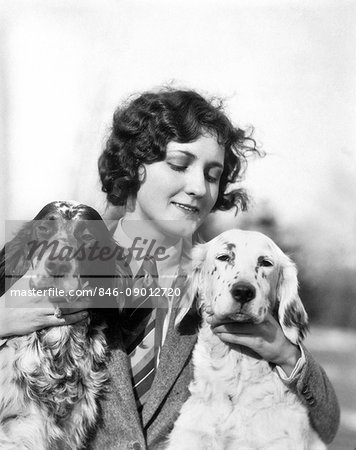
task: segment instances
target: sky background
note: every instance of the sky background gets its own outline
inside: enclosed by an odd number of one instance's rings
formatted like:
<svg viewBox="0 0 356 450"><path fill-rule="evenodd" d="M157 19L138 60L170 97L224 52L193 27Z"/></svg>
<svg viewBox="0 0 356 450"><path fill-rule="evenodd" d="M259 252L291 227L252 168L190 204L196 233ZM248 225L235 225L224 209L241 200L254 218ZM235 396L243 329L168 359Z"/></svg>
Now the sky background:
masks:
<svg viewBox="0 0 356 450"><path fill-rule="evenodd" d="M103 211L105 206L97 175L96 162L104 143L115 107L131 93L166 84L197 89L202 93L223 96L226 100L227 109L236 125L255 127L254 137L268 155L261 160L251 162L244 184L252 194L255 207L267 200L283 223L314 223L324 229L327 222L331 236L346 232L355 243L356 217L356 128L355 118L356 96L356 26L356 5L354 1L230 0L179 0L129 0L30 1L9 0L0 2L0 123L3 181L1 208L5 219L31 219L45 203L57 199L78 199Z"/></svg>

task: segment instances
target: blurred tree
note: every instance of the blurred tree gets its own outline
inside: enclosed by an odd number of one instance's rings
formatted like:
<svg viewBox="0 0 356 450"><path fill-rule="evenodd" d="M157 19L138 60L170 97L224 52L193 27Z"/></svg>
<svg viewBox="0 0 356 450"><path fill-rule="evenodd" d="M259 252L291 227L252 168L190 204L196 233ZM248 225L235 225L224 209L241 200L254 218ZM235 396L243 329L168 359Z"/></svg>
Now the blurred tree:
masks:
<svg viewBox="0 0 356 450"><path fill-rule="evenodd" d="M341 150L337 155L333 155L329 163L324 168L324 182L315 196L313 212L297 224L291 232L298 237L300 245L303 250L300 255L300 264L303 269L303 285L314 286L310 294L314 296L310 300L317 310L316 319L322 323L350 327L356 327L356 183L356 155Z"/></svg>

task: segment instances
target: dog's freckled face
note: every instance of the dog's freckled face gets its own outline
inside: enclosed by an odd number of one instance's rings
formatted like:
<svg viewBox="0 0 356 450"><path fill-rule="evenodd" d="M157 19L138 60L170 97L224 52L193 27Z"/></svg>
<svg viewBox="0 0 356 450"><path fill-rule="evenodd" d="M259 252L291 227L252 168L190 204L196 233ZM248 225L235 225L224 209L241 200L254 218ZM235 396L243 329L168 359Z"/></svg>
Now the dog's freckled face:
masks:
<svg viewBox="0 0 356 450"><path fill-rule="evenodd" d="M277 280L278 268L272 246L265 242L262 248L256 240L246 239L239 239L232 242L224 237L219 237L214 245L209 246L201 272L201 279L203 284L209 279L209 284L202 289L207 291L204 300L210 302L207 306L215 316L221 319L230 319L240 321L251 321L257 323L263 321L267 313L274 305L275 299L271 292L275 291Z"/></svg>
<svg viewBox="0 0 356 450"><path fill-rule="evenodd" d="M193 249L193 278L192 285L194 294L198 294L199 304L204 310L213 315L219 320L231 320L235 321L259 323L263 321L268 313L274 313L278 310L278 318L285 334L292 342L298 342L303 338L307 325L307 316L299 297L298 292L297 272L294 263L279 248L273 241L263 234L256 232L237 230L228 230L206 244L200 244Z"/></svg>

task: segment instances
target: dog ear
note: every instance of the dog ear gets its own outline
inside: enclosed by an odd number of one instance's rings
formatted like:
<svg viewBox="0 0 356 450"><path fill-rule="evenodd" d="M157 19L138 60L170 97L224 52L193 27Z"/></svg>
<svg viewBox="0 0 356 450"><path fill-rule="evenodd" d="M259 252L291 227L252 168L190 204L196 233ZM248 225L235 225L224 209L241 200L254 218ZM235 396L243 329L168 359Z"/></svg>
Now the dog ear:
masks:
<svg viewBox="0 0 356 450"><path fill-rule="evenodd" d="M192 264L191 266L192 270L190 274L188 274L187 281L188 285L183 294L180 298L177 305L178 311L175 322L175 325L178 326L182 320L195 304L198 308L199 306L194 302L197 302L199 291L202 285L201 274L202 265L205 260L207 249L207 244L197 244L193 249L191 254Z"/></svg>
<svg viewBox="0 0 356 450"><path fill-rule="evenodd" d="M279 277L277 285L277 299L279 302L278 314L279 322L286 337L294 344L300 343L303 339L308 329L308 317L298 293L298 288L297 269L294 263L288 256L281 252L281 265Z"/></svg>
<svg viewBox="0 0 356 450"><path fill-rule="evenodd" d="M30 240L33 233L33 226L32 222L28 222L20 229L12 240L5 244L4 248L0 251L0 295L2 295L20 278L25 274L30 267L31 261L28 257L28 243Z"/></svg>

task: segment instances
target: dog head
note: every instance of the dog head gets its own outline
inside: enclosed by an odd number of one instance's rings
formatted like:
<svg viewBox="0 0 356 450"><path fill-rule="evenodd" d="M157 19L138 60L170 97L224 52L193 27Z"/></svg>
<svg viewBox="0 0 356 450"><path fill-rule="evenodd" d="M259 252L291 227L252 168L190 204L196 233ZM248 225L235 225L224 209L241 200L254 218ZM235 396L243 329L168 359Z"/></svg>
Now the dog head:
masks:
<svg viewBox="0 0 356 450"><path fill-rule="evenodd" d="M198 244L193 250L192 256L193 272L191 279L191 295L185 297L186 304L182 305L184 309L179 318L191 307L195 299L197 307L209 314L213 314L220 320L226 320L259 323L263 321L268 312L273 313L277 312L278 319L285 335L291 342L296 343L302 340L307 328L307 315L298 294L297 270L295 264L280 249L271 239L259 232L236 230L228 230L205 244Z"/></svg>
<svg viewBox="0 0 356 450"><path fill-rule="evenodd" d="M1 255L1 266L6 278L11 278L10 285L31 269L30 288L36 290L55 289L63 291L63 298L68 302L76 301L77 296L72 293L83 288L88 289L93 286L102 287L108 287L108 279L115 274L115 259L109 256L114 247L112 238L100 215L91 207L71 201L56 201L46 205L36 216L33 220L25 224L12 240L4 248Z"/></svg>

